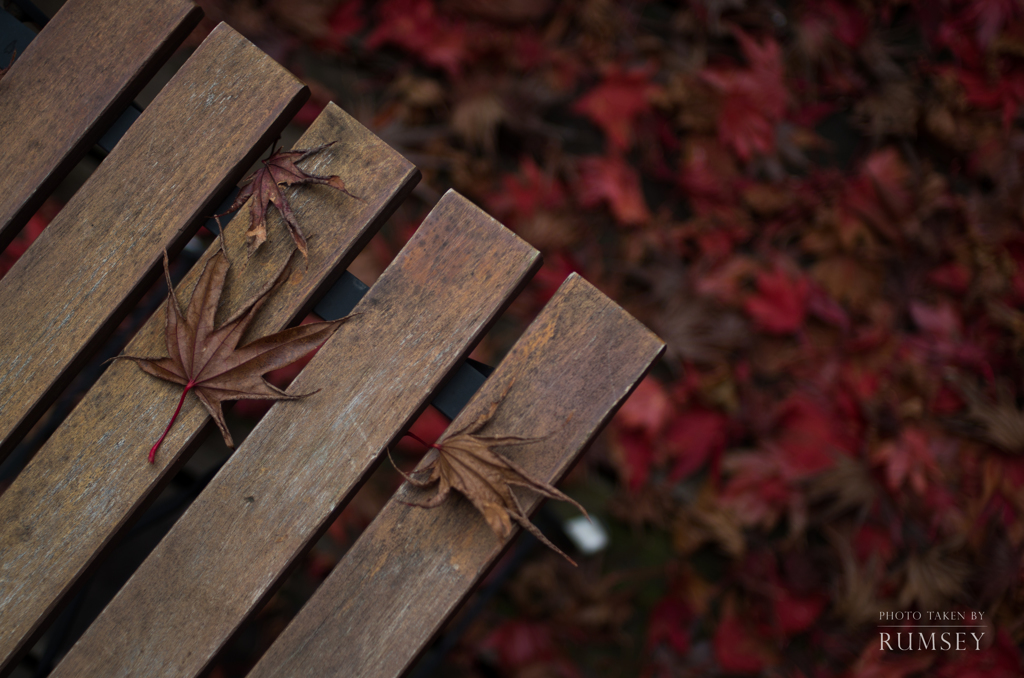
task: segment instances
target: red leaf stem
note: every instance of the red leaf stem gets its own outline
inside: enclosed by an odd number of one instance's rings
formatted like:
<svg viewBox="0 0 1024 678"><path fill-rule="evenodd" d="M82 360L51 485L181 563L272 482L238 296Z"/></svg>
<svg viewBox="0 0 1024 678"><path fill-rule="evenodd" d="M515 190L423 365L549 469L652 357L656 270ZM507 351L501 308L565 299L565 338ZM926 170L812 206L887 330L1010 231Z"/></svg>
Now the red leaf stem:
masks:
<svg viewBox="0 0 1024 678"><path fill-rule="evenodd" d="M190 389L197 383L193 380L188 382L183 391L176 409L170 421L159 439L150 450L148 458L149 463L154 463L156 453L161 444L175 422L179 414L186 396Z"/></svg>

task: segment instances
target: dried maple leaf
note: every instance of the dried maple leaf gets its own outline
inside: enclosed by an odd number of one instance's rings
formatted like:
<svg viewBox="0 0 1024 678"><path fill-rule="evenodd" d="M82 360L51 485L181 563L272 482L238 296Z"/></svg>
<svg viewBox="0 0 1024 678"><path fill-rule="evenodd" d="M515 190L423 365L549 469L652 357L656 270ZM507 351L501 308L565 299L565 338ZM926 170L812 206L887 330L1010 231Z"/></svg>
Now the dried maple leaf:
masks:
<svg viewBox="0 0 1024 678"><path fill-rule="evenodd" d="M306 184L321 184L330 186L352 197L356 197L347 190L343 181L337 175L323 176L309 174L295 164L335 144L331 142L311 149L284 152L274 149L270 157L263 161L264 167L256 171L243 181L243 187L229 209L217 217L239 210L251 198L255 198L250 214L251 220L250 227L246 234L249 239L249 252L254 252L266 239L266 214L271 204L275 205L283 218L298 249L304 256L308 256L306 240L301 231L288 201L278 186L290 186Z"/></svg>
<svg viewBox="0 0 1024 678"><path fill-rule="evenodd" d="M484 437L476 435L491 419L510 388L511 382L501 396L471 424L449 434L432 446L437 455L429 464L413 473L429 473L427 480L418 480L398 470L413 485L423 488L439 482L436 494L424 503L407 502L414 506L433 508L441 504L453 488L464 495L480 511L495 534L503 539L508 537L513 519L543 543L575 565L573 561L546 538L529 520L511 486L516 485L529 488L546 497L570 502L586 515L586 510L578 503L549 484L530 477L520 466L490 449L495 446L529 443L540 439L511 436ZM426 444L415 435L407 434Z"/></svg>
<svg viewBox="0 0 1024 678"><path fill-rule="evenodd" d="M121 355L114 359L133 360L146 374L184 386L178 405L166 429L150 450L148 460L152 464L157 450L176 420L188 391L193 391L213 418L230 448L235 446L225 422L221 406L222 401L248 399L295 400L312 394L288 394L268 383L261 375L296 361L326 341L340 324L352 316L329 322L301 325L254 341L241 348L236 347L265 301L281 280L281 274L218 328L214 328L215 316L230 263L221 249L207 261L185 312L181 312L171 284L166 251L164 255L164 266L169 290L167 303L166 340L169 357L155 358Z"/></svg>

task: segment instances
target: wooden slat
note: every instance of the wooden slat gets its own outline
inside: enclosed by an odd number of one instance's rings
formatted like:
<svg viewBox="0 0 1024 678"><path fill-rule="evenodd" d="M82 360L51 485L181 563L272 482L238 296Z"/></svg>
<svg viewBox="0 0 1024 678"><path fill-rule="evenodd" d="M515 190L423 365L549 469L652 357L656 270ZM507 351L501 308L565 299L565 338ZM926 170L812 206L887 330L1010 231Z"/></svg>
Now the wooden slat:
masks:
<svg viewBox="0 0 1024 678"><path fill-rule="evenodd" d="M330 676L387 678L400 675L456 608L505 547L468 502L456 497L432 511L406 505L402 501L422 501L428 494L404 484L258 664L249 678L276 676ZM500 450L536 477L554 482L563 475L663 350L661 341L584 280L574 275L567 281L452 426L461 427L485 410L513 378L515 383L482 434L544 437L538 442ZM526 511L538 507L537 494L520 492Z"/></svg>
<svg viewBox="0 0 1024 678"><path fill-rule="evenodd" d="M5 247L52 190L115 119L198 22L203 13L188 0L69 0L21 55L0 83L0 167L6 168L0 175L0 248Z"/></svg>
<svg viewBox="0 0 1024 678"><path fill-rule="evenodd" d="M288 568L337 513L396 436L422 408L444 377L461 359L540 262L538 253L462 197L449 191L354 311L359 315L340 327L290 387L291 392L321 391L305 400L277 403L66 657L52 676L192 676L198 674L239 625L271 593Z"/></svg>
<svg viewBox="0 0 1024 678"><path fill-rule="evenodd" d="M216 200L234 183L285 124L306 94L303 84L223 23L211 34L86 183L0 283L0 345L5 353L0 373L0 460L14 446L91 352L104 340L156 275L164 248L178 249L198 227L196 216L211 213Z"/></svg>
<svg viewBox="0 0 1024 678"><path fill-rule="evenodd" d="M126 361L113 364L0 499L0 676L9 668L78 580L127 526L133 513L151 498L200 438L200 432L210 420L198 402L190 397L152 465L146 463L146 451L159 436L180 398L180 389L151 378ZM417 170L387 145L331 104L298 143L301 149L338 139L336 145L303 163L310 172L341 175L350 191L363 199L358 201L325 186L299 187L290 191L291 203L309 241L308 264L299 257L286 284L268 300L248 335L254 338L278 330L304 314L419 179ZM277 214L269 218L268 240L252 258L246 257L243 234L250 219L247 205L225 231L233 263L222 301L222 318L233 312L271 277L294 247ZM134 355L164 355L163 333L164 311L159 310L126 350ZM181 298L185 302L203 264L202 260L183 282Z"/></svg>

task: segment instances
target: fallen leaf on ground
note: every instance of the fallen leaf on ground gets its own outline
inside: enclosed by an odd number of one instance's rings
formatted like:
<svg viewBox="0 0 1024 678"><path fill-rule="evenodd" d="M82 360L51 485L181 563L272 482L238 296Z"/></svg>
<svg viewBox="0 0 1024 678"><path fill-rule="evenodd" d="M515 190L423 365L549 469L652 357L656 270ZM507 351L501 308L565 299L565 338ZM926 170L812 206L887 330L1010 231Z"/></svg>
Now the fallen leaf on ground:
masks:
<svg viewBox="0 0 1024 678"><path fill-rule="evenodd" d="M963 596L965 584L970 575L970 570L966 563L955 556L950 555L942 546L936 546L923 553L912 553L907 560L905 567L905 581L898 597L898 605L904 609L916 602L920 609L932 610L939 609L944 605Z"/></svg>
<svg viewBox="0 0 1024 678"><path fill-rule="evenodd" d="M215 316L230 263L221 249L207 261L186 310L182 314L171 283L166 252L163 258L168 287L166 334L168 357L156 358L122 355L115 358L133 361L147 374L185 387L171 421L157 442L150 450L148 460L152 464L157 450L178 416L186 395L192 389L213 418L230 448L235 446L224 419L221 402L244 399L295 400L312 394L288 394L268 383L261 375L292 363L324 343L349 316L335 321L302 325L256 340L241 348L236 347L265 301L280 282L284 269L248 303L218 328L214 328Z"/></svg>
<svg viewBox="0 0 1024 678"><path fill-rule="evenodd" d="M513 519L543 543L575 565L573 561L545 537L528 519L511 486L516 485L529 488L546 497L570 502L586 515L586 510L578 503L549 484L531 477L518 465L492 450L496 446L530 443L540 439L511 436L484 437L477 434L491 419L514 382L510 382L504 392L472 423L444 437L432 446L437 455L429 464L413 473L429 473L427 480L418 480L398 470L412 485L423 488L439 482L436 494L423 503L407 503L424 508L434 508L441 504L453 488L464 495L481 513L497 536L505 540L510 533Z"/></svg>
<svg viewBox="0 0 1024 678"><path fill-rule="evenodd" d="M640 226L652 218L641 189L640 177L636 170L619 155L610 155L606 157L592 156L581 158L578 163L579 177L577 185L579 203L585 207L593 207L605 201L618 223L627 226Z"/></svg>
<svg viewBox="0 0 1024 678"><path fill-rule="evenodd" d="M298 249L304 256L308 256L306 240L300 229L288 201L278 186L292 186L306 184L321 184L330 186L352 197L356 197L347 190L343 181L337 175L321 176L307 173L295 164L334 144L330 142L310 149L285 152L276 150L263 162L264 168L257 170L243 181L243 187L227 212L215 216L220 216L237 211L251 198L256 197L250 212L251 222L246 235L249 239L249 252L254 252L266 239L266 214L271 204L275 205L283 218Z"/></svg>
<svg viewBox="0 0 1024 678"><path fill-rule="evenodd" d="M612 147L619 151L627 151L634 145L636 121L651 110L651 98L661 92L660 86L651 82L651 68L640 68L631 70L615 69L606 74L602 82L573 104L573 111L584 115L601 128Z"/></svg>
<svg viewBox="0 0 1024 678"><path fill-rule="evenodd" d="M1018 454L1024 453L1024 412L1016 406L1016 398L1010 385L1004 380L997 380L996 385L996 396L994 400L989 399L973 381L964 375L951 371L946 377L956 385L969 406L968 417L980 426L978 437L1007 452Z"/></svg>
<svg viewBox="0 0 1024 678"><path fill-rule="evenodd" d="M810 292L810 286L804 277L793 277L780 269L759 273L756 280L758 292L747 299L744 307L758 328L769 334L785 334L798 331L804 324Z"/></svg>

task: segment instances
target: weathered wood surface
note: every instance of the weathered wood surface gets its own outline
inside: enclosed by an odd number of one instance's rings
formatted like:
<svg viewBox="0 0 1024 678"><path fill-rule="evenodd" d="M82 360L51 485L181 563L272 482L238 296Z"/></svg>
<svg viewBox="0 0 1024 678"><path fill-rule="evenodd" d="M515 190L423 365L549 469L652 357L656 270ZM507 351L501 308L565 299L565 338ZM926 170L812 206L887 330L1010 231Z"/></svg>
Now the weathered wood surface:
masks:
<svg viewBox="0 0 1024 678"><path fill-rule="evenodd" d="M311 544L375 465L383 451L409 423L539 264L539 253L456 193L449 191L355 309L353 318L339 328L290 387L291 392L321 391L303 400L276 404L51 675L56 676L192 676L198 674L240 623L270 595L290 564Z"/></svg>
<svg viewBox="0 0 1024 678"><path fill-rule="evenodd" d="M52 190L109 126L201 18L202 12L188 0L69 0L19 58L0 84L0 166L6 169L0 173L0 249L7 245Z"/></svg>
<svg viewBox="0 0 1024 678"><path fill-rule="evenodd" d="M113 364L0 499L0 676L11 669L16 659L75 584L127 526L134 512L152 497L198 439L209 418L196 399L188 397L177 422L159 450L155 465L146 464L147 451L163 430L180 397L180 388L145 375L135 365L120 362ZM254 338L279 330L305 314L325 287L331 283L413 187L420 174L410 163L335 106L330 105L298 143L302 149L338 139L337 144L302 163L311 173L341 175L350 191L363 199L357 200L324 186L290 188L291 205L309 240L309 263L298 257L285 284L267 302L247 336ZM224 293L220 318L226 318L267 282L294 247L277 213L268 218L269 241L251 258L246 257L243 234L249 224L249 207L244 207L225 231L233 266ZM159 310L126 350L135 355L164 355L163 331L164 309ZM205 257L179 287L179 299L186 304ZM202 80L194 85L207 96Z"/></svg>
<svg viewBox="0 0 1024 678"><path fill-rule="evenodd" d="M157 274L164 248L178 249L198 227L198 216L212 213L216 200L238 179L287 122L307 94L303 85L267 56L223 23L210 35L86 183L0 282L0 342L5 356L0 367L0 459L4 458L94 349L101 344ZM1 175L21 173L22 163L12 163Z"/></svg>
<svg viewBox="0 0 1024 678"><path fill-rule="evenodd" d="M429 494L404 484L250 674L250 678L277 676L330 676L387 678L401 675L505 547L468 502L456 497L433 510L404 505L402 501L422 501ZM553 482L560 478L633 388L665 346L657 337L581 278L571 276L451 427L464 426L492 403L513 378L514 384L481 435L511 435L543 438L535 443L504 448L502 452L536 477ZM536 494L524 491L519 494L528 513L539 504Z"/></svg>

